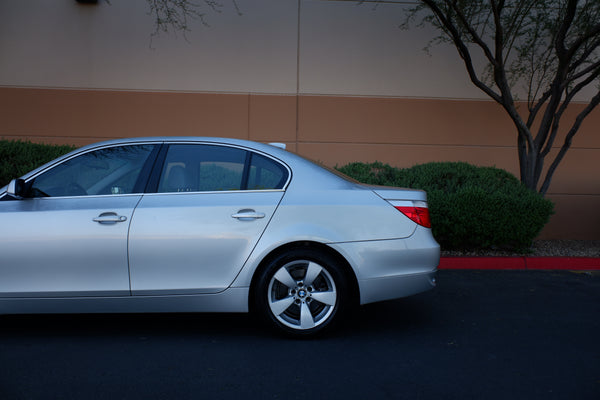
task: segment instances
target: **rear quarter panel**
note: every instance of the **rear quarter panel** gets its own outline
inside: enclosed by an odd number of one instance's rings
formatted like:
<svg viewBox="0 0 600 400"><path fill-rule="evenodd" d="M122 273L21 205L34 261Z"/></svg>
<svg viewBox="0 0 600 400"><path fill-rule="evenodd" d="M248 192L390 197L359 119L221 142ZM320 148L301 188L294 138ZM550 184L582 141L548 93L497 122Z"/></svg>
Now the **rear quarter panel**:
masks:
<svg viewBox="0 0 600 400"><path fill-rule="evenodd" d="M285 244L300 241L312 241L330 245L341 243L402 239L410 237L415 231L417 225L372 191L357 185L350 184L342 188L322 190L300 189L290 186L271 221L233 286L246 286L250 284L254 271L260 263L270 252ZM352 260L348 260L358 276L359 272Z"/></svg>

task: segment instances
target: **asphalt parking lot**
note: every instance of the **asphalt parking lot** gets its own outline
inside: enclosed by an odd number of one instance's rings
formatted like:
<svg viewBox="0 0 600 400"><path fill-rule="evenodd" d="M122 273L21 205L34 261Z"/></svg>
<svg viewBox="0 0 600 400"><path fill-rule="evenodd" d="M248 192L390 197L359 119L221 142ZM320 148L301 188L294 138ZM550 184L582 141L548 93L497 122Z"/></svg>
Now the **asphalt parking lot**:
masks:
<svg viewBox="0 0 600 400"><path fill-rule="evenodd" d="M274 335L245 314L107 315L0 316L0 399L307 399L600 399L600 273L557 271L440 271L438 289L409 298L365 306L358 310L347 326L328 336L313 340L293 340Z"/></svg>

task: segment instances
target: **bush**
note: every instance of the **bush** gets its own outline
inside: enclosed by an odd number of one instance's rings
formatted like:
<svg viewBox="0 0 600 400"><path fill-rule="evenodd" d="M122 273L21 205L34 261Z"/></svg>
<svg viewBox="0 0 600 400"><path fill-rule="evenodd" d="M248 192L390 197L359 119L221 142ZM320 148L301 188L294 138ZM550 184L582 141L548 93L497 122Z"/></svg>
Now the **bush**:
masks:
<svg viewBox="0 0 600 400"><path fill-rule="evenodd" d="M18 141L0 140L0 187L7 184L13 179L19 177L32 170L50 161L75 149L73 146L36 144L28 141Z"/></svg>
<svg viewBox="0 0 600 400"><path fill-rule="evenodd" d="M380 185L406 187L421 189L427 192L434 236L443 249L480 249L493 248L522 251L530 247L533 240L548 221L553 211L553 203L539 194L528 189L513 175L501 169L490 167L477 167L466 163L456 162L441 162L422 164L406 169L399 169L377 162L372 164L354 163L338 168L342 172L364 183Z"/></svg>

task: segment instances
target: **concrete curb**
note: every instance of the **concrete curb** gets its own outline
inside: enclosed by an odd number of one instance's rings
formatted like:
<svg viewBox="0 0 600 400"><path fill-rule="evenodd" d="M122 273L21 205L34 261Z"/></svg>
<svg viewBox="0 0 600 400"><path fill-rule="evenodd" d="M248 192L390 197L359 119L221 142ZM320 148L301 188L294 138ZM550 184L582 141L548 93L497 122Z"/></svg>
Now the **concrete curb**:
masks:
<svg viewBox="0 0 600 400"><path fill-rule="evenodd" d="M501 270L600 270L600 258L582 257L442 257L438 269Z"/></svg>

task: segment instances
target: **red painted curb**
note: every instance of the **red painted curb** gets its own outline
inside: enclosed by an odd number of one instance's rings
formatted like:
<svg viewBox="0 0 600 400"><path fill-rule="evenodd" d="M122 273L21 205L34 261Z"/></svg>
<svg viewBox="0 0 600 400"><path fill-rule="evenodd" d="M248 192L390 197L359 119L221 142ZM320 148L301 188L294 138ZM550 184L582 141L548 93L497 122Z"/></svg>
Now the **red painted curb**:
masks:
<svg viewBox="0 0 600 400"><path fill-rule="evenodd" d="M580 257L441 257L438 269L503 270L600 270L600 258Z"/></svg>
<svg viewBox="0 0 600 400"><path fill-rule="evenodd" d="M481 269L485 270L494 269L509 269L513 270L518 269L525 269L526 266L523 257L442 257L440 260L439 269Z"/></svg>
<svg viewBox="0 0 600 400"><path fill-rule="evenodd" d="M600 258L572 257L526 257L526 265L527 269L556 269L579 270L600 270Z"/></svg>

